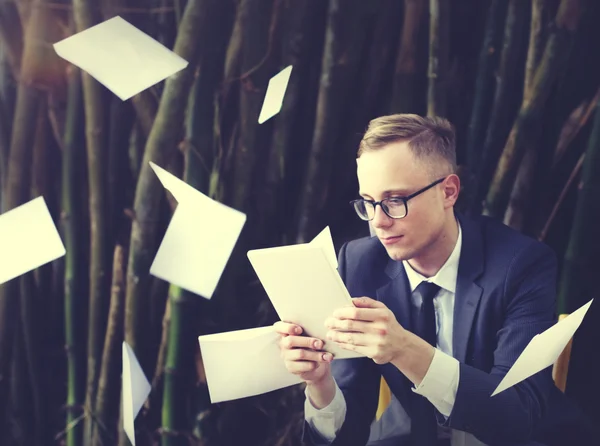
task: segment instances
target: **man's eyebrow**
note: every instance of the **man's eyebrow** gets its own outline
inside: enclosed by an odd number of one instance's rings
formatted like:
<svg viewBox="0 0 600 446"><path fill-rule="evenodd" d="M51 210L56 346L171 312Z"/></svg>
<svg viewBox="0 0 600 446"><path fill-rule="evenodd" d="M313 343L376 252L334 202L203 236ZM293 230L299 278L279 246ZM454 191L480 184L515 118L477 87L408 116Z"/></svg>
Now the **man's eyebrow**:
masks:
<svg viewBox="0 0 600 446"><path fill-rule="evenodd" d="M395 188L397 189L392 189L384 191L382 195L387 196L391 196L398 195L402 196L404 195L408 195L412 192L407 189L399 188Z"/></svg>

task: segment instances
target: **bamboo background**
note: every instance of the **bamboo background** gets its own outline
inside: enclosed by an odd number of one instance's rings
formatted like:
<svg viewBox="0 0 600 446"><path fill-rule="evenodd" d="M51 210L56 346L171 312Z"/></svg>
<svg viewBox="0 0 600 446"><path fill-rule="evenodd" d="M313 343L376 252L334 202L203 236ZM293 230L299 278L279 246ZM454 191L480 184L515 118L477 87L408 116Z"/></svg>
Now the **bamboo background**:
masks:
<svg viewBox="0 0 600 446"><path fill-rule="evenodd" d="M121 342L129 342L152 384L152 392L136 421L137 445L298 445L303 416L303 390L297 386L257 397L214 405L209 403L197 335L271 324L277 317L244 255L248 249L307 241L330 224L336 245L369 232L346 203L356 196L355 155L360 135L370 119L383 114L406 112L446 116L456 125L463 192L458 207L464 214L487 214L549 244L560 256L559 313L569 313L599 294L595 279L600 271L600 113L595 113L600 100L600 2L588 0L122 0L3 0L0 4L0 172L2 213L43 194L61 231L68 255L0 287L0 445L129 445L120 426ZM150 276L148 271L175 205L147 164L150 160L166 168L206 194L248 214L248 221L213 299L209 301ZM88 75L58 58L50 44L118 14L191 62L188 68L127 101L121 101ZM595 304L574 339L566 392L594 419L600 416L599 310ZM261 126L256 123L269 78L290 64L294 67L281 113Z"/></svg>

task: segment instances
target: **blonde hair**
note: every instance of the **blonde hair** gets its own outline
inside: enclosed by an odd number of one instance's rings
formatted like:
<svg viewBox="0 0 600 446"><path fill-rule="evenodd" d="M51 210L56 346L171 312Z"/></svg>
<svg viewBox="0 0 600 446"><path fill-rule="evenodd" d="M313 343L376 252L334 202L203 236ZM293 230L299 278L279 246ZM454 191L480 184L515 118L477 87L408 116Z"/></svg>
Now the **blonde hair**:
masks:
<svg viewBox="0 0 600 446"><path fill-rule="evenodd" d="M438 117L424 117L413 114L395 114L377 118L370 121L369 125L359 145L357 157L361 156L364 152L378 150L391 143L402 141L407 141L410 149L417 159L426 163L434 171L434 175L439 172L440 160L446 165L445 174L457 173L456 161L455 134L453 125L446 119Z"/></svg>

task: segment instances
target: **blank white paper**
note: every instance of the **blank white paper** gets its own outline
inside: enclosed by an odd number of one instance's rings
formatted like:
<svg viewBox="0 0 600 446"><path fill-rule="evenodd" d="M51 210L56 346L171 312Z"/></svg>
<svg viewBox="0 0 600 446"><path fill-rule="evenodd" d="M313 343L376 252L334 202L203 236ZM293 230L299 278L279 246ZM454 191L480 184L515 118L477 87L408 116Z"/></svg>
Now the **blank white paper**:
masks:
<svg viewBox="0 0 600 446"><path fill-rule="evenodd" d="M337 257L329 226L326 226L309 244L312 246L318 246L322 248L329 262L334 269L338 268Z"/></svg>
<svg viewBox="0 0 600 446"><path fill-rule="evenodd" d="M149 163L165 188L171 192L179 204L173 215L150 269L150 273L155 276L210 300L244 225L246 220L245 214L215 201L190 186L180 179L153 163Z"/></svg>
<svg viewBox="0 0 600 446"><path fill-rule="evenodd" d="M0 252L0 284L4 283L65 255L66 251L56 227L45 202L44 198L40 196L1 215L0 216L0 244L2 248Z"/></svg>
<svg viewBox="0 0 600 446"><path fill-rule="evenodd" d="M203 336L199 336L199 341L211 402L215 403L253 396L301 383L301 379L287 371L278 344L280 336L275 332L273 326L262 327Z"/></svg>
<svg viewBox="0 0 600 446"><path fill-rule="evenodd" d="M262 108L259 116L258 123L261 124L280 112L282 107L283 101L292 70L292 66L290 65L274 76L270 79L265 96Z"/></svg>
<svg viewBox="0 0 600 446"><path fill-rule="evenodd" d="M593 301L593 299L580 308L542 333L534 336L495 390L491 396L495 395L513 386L544 369L554 364L562 352L581 324L587 312Z"/></svg>
<svg viewBox="0 0 600 446"><path fill-rule="evenodd" d="M135 446L135 432L134 421L136 417L148 396L151 390L151 386L144 373L131 347L125 342L122 343L122 359L123 363L122 376L122 396L123 428L133 446Z"/></svg>
<svg viewBox="0 0 600 446"><path fill-rule="evenodd" d="M341 278L322 247L310 244L295 245L249 251L247 255L257 275L281 320L300 325L308 335L325 341L324 350L331 352L336 359L360 357L364 355L342 349L326 339L327 329L324 324L326 319L331 316L336 309L346 306L353 306L351 298Z"/></svg>
<svg viewBox="0 0 600 446"><path fill-rule="evenodd" d="M54 49L59 56L88 73L122 100L126 100L135 95L187 67L188 62L172 51L119 16L117 16L54 44Z"/></svg>

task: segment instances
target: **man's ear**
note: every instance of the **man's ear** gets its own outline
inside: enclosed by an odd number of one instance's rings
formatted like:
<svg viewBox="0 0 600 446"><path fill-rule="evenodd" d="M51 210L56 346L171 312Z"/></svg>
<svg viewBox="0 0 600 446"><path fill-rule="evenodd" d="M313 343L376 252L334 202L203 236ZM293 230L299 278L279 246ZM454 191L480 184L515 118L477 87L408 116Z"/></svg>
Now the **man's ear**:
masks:
<svg viewBox="0 0 600 446"><path fill-rule="evenodd" d="M461 184L460 179L457 174L450 174L443 183L444 187L444 200L448 207L453 206L456 202L458 198L460 191Z"/></svg>

